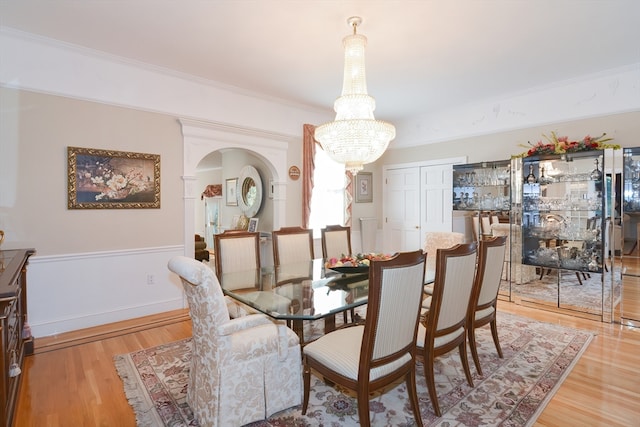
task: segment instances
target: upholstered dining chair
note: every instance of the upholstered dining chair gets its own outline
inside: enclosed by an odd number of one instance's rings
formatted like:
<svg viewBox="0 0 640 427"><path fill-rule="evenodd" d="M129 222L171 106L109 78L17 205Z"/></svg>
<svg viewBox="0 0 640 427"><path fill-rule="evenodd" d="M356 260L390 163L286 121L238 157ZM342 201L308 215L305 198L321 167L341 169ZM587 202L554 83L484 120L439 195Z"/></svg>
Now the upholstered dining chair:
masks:
<svg viewBox="0 0 640 427"><path fill-rule="evenodd" d="M261 265L259 244L259 233L240 230L231 230L223 233L214 235L214 249L216 254L215 263L215 270L218 280L223 282L226 288L238 289L243 288L247 289L246 299L267 298L271 300L275 310L286 310L291 301L278 296L269 291L256 290L260 282L259 274ZM228 304L228 308L233 318L257 311L252 308L235 300Z"/></svg>
<svg viewBox="0 0 640 427"><path fill-rule="evenodd" d="M443 249L452 247L458 244L464 243L466 239L464 233L454 232L426 232L425 235L424 251L427 255L426 270L432 274L436 269L436 253L437 249ZM432 294L433 284L425 284L424 291L427 294Z"/></svg>
<svg viewBox="0 0 640 427"><path fill-rule="evenodd" d="M436 415L441 416L435 384L434 371L434 365L436 357L447 353L458 347L467 382L473 387L473 383L468 362L466 346L466 329L469 304L474 281L476 262L476 242L465 244L460 244L448 249L437 249L437 263L435 280L429 308L423 312L423 318L419 326L417 341L418 353L423 359L424 372L431 401Z"/></svg>
<svg viewBox="0 0 640 427"><path fill-rule="evenodd" d="M422 250L400 253L388 260L371 262L367 314L364 325L346 327L329 333L303 347L303 372L304 394L302 413L306 413L310 391L311 370L321 375L327 380L355 391L357 395L359 421L362 426L370 426L369 403L370 394L401 378L405 380L410 402L417 425L422 426L416 388L415 374L416 334L420 312L420 301L425 269L425 257Z"/></svg>
<svg viewBox="0 0 640 427"><path fill-rule="evenodd" d="M299 227L283 227L278 230L272 232L272 240L275 271L276 292L286 297L294 303L302 304L302 311L313 312L313 293L311 289L311 280L313 276L312 263L314 258L313 239L313 230ZM291 293L291 288L282 285L299 280L306 281L309 286L304 286L301 294L295 295Z"/></svg>
<svg viewBox="0 0 640 427"><path fill-rule="evenodd" d="M325 228L321 229L321 242L323 257L325 260L333 257L338 258L344 255L351 255L352 253L350 227L338 225L327 225ZM356 320L355 310L350 310L352 319ZM347 310L343 314L344 322L347 323Z"/></svg>
<svg viewBox="0 0 640 427"><path fill-rule="evenodd" d="M478 215L474 215L471 217L472 223L472 229L473 233L474 241L478 241L482 238L482 233L480 219Z"/></svg>
<svg viewBox="0 0 640 427"><path fill-rule="evenodd" d="M492 233L491 228L491 219L489 214L483 213L480 215L481 227L481 239L488 238L486 237L491 237Z"/></svg>
<svg viewBox="0 0 640 427"><path fill-rule="evenodd" d="M496 319L498 293L501 281L504 257L506 250L506 236L497 236L480 241L478 252L478 260L468 315L467 332L472 355L478 374L483 375L479 360L475 338L475 330L489 323L493 339L499 358L503 357L499 341Z"/></svg>
<svg viewBox="0 0 640 427"><path fill-rule="evenodd" d="M272 239L274 262L275 267L287 264L292 265L298 263L302 263L310 261L314 259L313 237L313 230L299 227L283 227L278 230L272 232Z"/></svg>
<svg viewBox="0 0 640 427"><path fill-rule="evenodd" d="M259 233L255 232L233 231L214 235L214 248L216 255L215 269L216 275L220 278L223 273L229 273L260 268L260 262Z"/></svg>
<svg viewBox="0 0 640 427"><path fill-rule="evenodd" d="M323 259L334 257L338 258L342 255L351 255L352 253L350 227L348 227L337 225L329 225L322 229L321 230L321 239L323 255Z"/></svg>
<svg viewBox="0 0 640 427"><path fill-rule="evenodd" d="M217 278L209 267L191 258L178 256L169 259L168 268L180 277L188 301L193 330L191 362L187 390L187 401L201 427L238 426L264 419L277 412L300 404L302 395L301 354L298 336L283 324L275 324L265 315L257 314L231 319Z"/></svg>

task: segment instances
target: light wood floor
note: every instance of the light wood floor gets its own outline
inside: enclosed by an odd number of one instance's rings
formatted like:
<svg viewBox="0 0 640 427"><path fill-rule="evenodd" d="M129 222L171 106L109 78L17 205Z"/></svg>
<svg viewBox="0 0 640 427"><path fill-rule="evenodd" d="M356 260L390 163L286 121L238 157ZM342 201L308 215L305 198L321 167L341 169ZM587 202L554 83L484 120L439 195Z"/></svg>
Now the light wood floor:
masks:
<svg viewBox="0 0 640 427"><path fill-rule="evenodd" d="M189 320L177 321L170 324L73 346L40 353L26 359L16 417L16 427L75 426L135 426L134 414L125 397L121 381L113 366L113 356L191 336L191 326ZM539 320L593 331L596 335L589 347L537 421L536 426L637 426L640 419L640 328L632 328L615 324L610 324L534 309L500 301L499 310L529 317Z"/></svg>

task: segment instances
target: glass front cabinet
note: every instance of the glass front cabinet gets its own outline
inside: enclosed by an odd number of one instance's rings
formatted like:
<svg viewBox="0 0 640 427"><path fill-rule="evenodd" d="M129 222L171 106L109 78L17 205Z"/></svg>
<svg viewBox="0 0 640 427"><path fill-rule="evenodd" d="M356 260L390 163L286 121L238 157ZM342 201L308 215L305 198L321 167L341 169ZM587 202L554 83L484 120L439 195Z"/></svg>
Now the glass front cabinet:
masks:
<svg viewBox="0 0 640 427"><path fill-rule="evenodd" d="M477 241L485 236L498 235L510 236L509 213L511 202L511 161L507 160L458 165L453 166L453 222L455 231L463 231ZM507 250L499 295L501 299L510 300L510 277L511 269L509 265L513 250ZM510 242L507 247L511 247Z"/></svg>
<svg viewBox="0 0 640 427"><path fill-rule="evenodd" d="M622 251L616 251L614 236L620 241L620 222L616 208L616 179L620 179L614 167L613 150L597 150L557 155L535 156L513 159L511 163L512 178L511 233L512 246L517 247L520 252L517 257L512 253L511 274L512 279L511 294L512 300L518 303L569 312L576 315L611 322L616 298L614 287L619 293L620 265L616 260Z"/></svg>
<svg viewBox="0 0 640 427"><path fill-rule="evenodd" d="M619 310L616 314L620 318L622 323L634 326L640 326L640 193L640 147L624 148L623 155L624 162L622 186L622 208L619 212L623 220L622 244L619 245L622 253L622 282L621 299Z"/></svg>

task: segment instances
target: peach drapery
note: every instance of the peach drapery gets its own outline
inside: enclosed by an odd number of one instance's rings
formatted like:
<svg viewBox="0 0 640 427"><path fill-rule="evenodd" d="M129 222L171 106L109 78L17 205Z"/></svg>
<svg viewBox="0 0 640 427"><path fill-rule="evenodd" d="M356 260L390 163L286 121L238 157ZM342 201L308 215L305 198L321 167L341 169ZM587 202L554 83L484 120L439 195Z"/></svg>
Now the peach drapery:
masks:
<svg viewBox="0 0 640 427"><path fill-rule="evenodd" d="M311 209L311 200L314 183L313 178L315 166L314 159L315 157L316 143L321 150L321 145L314 140L315 126L310 124L303 124L303 159L302 182L302 221L303 227L308 228ZM349 171L345 171L345 185L344 226L351 226L353 191L353 176Z"/></svg>
<svg viewBox="0 0 640 427"><path fill-rule="evenodd" d="M311 204L312 192L314 184L313 177L315 166L316 141L314 139L315 126L310 124L303 124L303 156L302 179L302 223L304 228L308 228L311 211Z"/></svg>
<svg viewBox="0 0 640 427"><path fill-rule="evenodd" d="M345 173L345 200L344 225L350 227L352 224L352 215L353 193L353 176L351 172L347 170Z"/></svg>

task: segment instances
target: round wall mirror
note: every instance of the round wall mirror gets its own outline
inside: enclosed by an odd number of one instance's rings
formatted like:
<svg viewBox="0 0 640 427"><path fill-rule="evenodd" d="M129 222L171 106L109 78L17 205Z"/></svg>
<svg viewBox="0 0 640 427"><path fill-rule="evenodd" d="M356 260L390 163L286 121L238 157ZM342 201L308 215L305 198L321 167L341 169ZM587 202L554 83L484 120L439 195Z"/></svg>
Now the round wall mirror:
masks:
<svg viewBox="0 0 640 427"><path fill-rule="evenodd" d="M262 202L263 193L262 186L262 181L258 172L253 166L244 166L240 172L237 185L238 205L246 217L250 218L256 215L260 209Z"/></svg>

